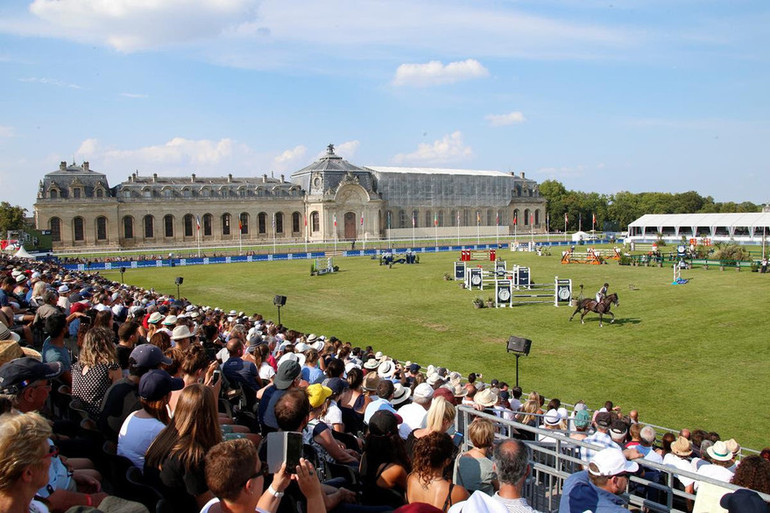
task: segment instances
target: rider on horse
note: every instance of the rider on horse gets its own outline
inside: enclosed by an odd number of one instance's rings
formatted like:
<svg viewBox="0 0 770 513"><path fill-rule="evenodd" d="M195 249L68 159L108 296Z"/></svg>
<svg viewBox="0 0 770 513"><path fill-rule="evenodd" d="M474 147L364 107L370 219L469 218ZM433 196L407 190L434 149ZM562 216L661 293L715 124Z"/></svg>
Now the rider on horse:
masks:
<svg viewBox="0 0 770 513"><path fill-rule="evenodd" d="M608 283L604 283L604 284L600 290L596 293L596 302L599 303L606 297L608 290L609 285Z"/></svg>

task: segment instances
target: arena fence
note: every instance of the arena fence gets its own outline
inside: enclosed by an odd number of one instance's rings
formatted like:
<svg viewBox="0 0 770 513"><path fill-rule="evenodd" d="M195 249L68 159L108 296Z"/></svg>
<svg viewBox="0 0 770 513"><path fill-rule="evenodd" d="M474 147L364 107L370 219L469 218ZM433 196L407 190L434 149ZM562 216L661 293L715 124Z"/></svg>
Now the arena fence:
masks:
<svg viewBox="0 0 770 513"><path fill-rule="evenodd" d="M531 472L525 483L523 494L531 506L538 511L553 513L558 512L564 481L572 474L582 470L583 461L579 457L583 447L601 450L598 446L569 438L568 432L543 429L507 420L464 406L459 406L455 424L457 431L465 433L465 429L475 417L487 418L497 426L496 438L503 439L511 437L521 439L531 450ZM696 495L686 493L678 482L678 476L689 478L724 489L726 493L740 488L734 485L645 460L635 460L644 470L646 477L631 476L629 488L623 496L632 508L644 508L648 511L662 513L688 513L688 507L696 500ZM470 441L465 436L462 447L463 452L471 447ZM765 501L770 501L770 495L760 494ZM548 437L549 441L537 441L541 436Z"/></svg>

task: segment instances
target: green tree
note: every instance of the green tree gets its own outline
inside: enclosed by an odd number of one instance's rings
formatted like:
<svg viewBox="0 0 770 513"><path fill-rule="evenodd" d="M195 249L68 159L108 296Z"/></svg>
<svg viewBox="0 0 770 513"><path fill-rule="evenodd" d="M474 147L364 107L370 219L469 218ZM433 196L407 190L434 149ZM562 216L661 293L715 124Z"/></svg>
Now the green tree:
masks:
<svg viewBox="0 0 770 513"><path fill-rule="evenodd" d="M25 228L25 219L26 209L19 206L13 206L9 203L4 201L0 205L0 237L5 238L6 234L8 230L19 230Z"/></svg>

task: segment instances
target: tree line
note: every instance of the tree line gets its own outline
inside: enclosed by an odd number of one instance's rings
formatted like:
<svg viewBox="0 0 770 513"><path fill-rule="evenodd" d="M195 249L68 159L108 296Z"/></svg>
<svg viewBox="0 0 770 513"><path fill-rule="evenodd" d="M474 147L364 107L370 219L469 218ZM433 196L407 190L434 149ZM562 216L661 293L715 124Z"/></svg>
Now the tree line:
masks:
<svg viewBox="0 0 770 513"><path fill-rule="evenodd" d="M584 231L591 231L594 214L596 218L595 229L603 231L625 231L630 223L645 214L712 213L760 212L763 206L748 202L715 202L711 196L705 197L694 191L679 193L648 192L634 193L623 191L608 195L591 192L567 190L563 184L555 180L546 180L539 185L540 194L548 200L547 210L551 230L564 230L565 214L567 222L567 231L577 231L580 227Z"/></svg>

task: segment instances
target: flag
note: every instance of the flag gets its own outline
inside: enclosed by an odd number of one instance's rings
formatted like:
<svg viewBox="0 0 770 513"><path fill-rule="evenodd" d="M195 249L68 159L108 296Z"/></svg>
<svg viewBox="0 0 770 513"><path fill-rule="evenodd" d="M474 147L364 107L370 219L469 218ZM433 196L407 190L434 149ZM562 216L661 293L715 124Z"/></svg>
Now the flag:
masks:
<svg viewBox="0 0 770 513"><path fill-rule="evenodd" d="M273 214L272 219L272 228L275 233L276 227L276 214Z"/></svg>
<svg viewBox="0 0 770 513"><path fill-rule="evenodd" d="M389 230L391 226L391 213L389 210L387 213L387 226Z"/></svg>
<svg viewBox="0 0 770 513"><path fill-rule="evenodd" d="M567 212L565 212L564 217L565 224L569 223L568 222L568 216Z"/></svg>
<svg viewBox="0 0 770 513"><path fill-rule="evenodd" d="M480 214L477 210L477 225L480 224Z"/></svg>
<svg viewBox="0 0 770 513"><path fill-rule="evenodd" d="M534 215L532 212L530 215L530 224L533 225L534 225Z"/></svg>
<svg viewBox="0 0 770 513"><path fill-rule="evenodd" d="M496 214L496 225L499 226L500 222L499 214L499 210Z"/></svg>
<svg viewBox="0 0 770 513"><path fill-rule="evenodd" d="M307 227L307 216L305 215L303 215L304 221L304 226Z"/></svg>
<svg viewBox="0 0 770 513"><path fill-rule="evenodd" d="M197 230L200 231L200 220L199 216L196 216L196 220Z"/></svg>
<svg viewBox="0 0 770 513"><path fill-rule="evenodd" d="M416 225L416 216L414 212L413 211L412 221L413 229Z"/></svg>
<svg viewBox="0 0 770 513"><path fill-rule="evenodd" d="M460 223L460 213L458 209L457 213L457 217L456 215L457 220L457 224L459 227Z"/></svg>
<svg viewBox="0 0 770 513"><path fill-rule="evenodd" d="M337 225L336 212L333 216L333 225L336 229Z"/></svg>
<svg viewBox="0 0 770 513"><path fill-rule="evenodd" d="M592 213L592 225L595 226L596 222L596 218L595 213Z"/></svg>
<svg viewBox="0 0 770 513"><path fill-rule="evenodd" d="M239 222L238 224L239 228L239 232L242 233L243 225L241 220L239 218Z"/></svg>
<svg viewBox="0 0 770 513"><path fill-rule="evenodd" d="M515 213L514 212L513 225L517 225L517 214Z"/></svg>
<svg viewBox="0 0 770 513"><path fill-rule="evenodd" d="M438 218L437 213L434 213L434 226L438 226Z"/></svg>
<svg viewBox="0 0 770 513"><path fill-rule="evenodd" d="M364 222L364 217L363 213L361 214L360 225L363 226Z"/></svg>

